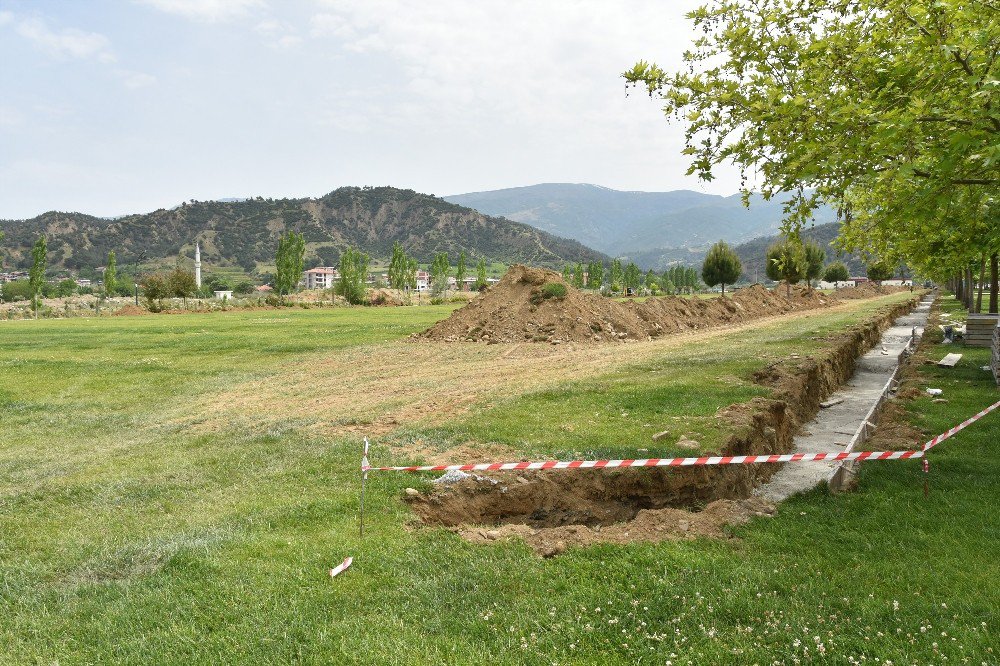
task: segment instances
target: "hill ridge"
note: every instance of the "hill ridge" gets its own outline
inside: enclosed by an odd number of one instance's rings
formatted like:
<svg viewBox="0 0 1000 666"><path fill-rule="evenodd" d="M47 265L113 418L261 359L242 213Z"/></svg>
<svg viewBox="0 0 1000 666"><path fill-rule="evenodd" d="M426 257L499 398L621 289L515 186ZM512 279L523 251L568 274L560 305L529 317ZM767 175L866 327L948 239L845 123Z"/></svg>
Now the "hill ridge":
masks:
<svg viewBox="0 0 1000 666"><path fill-rule="evenodd" d="M525 262L555 267L567 262L588 262L606 257L577 241L556 236L522 223L485 214L431 195L393 187L347 186L314 198L275 199L255 197L237 201L188 201L175 208L104 218L83 213L50 211L26 220L0 220L9 265L21 268L30 263L30 247L41 233L47 235L50 267L73 270L102 266L109 250L115 250L120 264L167 265L181 257L191 258L195 242L201 242L203 260L218 266L238 266L248 272L264 272L272 261L279 235L289 229L303 232L307 243L307 265L335 265L346 246L357 247L378 259L387 259L396 240L421 262L429 262L436 252L448 252L453 259L464 250L471 264L480 258L507 263Z"/></svg>

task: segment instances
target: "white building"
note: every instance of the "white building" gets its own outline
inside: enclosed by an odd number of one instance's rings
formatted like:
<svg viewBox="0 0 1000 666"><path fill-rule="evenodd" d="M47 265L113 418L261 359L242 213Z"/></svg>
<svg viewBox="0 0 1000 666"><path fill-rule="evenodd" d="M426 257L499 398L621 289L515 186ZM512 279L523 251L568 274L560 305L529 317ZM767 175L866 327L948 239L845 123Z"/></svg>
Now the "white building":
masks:
<svg viewBox="0 0 1000 666"><path fill-rule="evenodd" d="M340 276L338 271L332 267L316 267L303 272L302 284L305 289L325 289L332 288Z"/></svg>

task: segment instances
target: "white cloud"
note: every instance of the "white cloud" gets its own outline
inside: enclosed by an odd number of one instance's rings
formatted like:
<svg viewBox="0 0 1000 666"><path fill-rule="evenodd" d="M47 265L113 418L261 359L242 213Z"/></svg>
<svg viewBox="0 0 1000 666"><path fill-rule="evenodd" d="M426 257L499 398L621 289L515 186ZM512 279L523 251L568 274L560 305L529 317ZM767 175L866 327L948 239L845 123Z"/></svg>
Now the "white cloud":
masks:
<svg viewBox="0 0 1000 666"><path fill-rule="evenodd" d="M109 41L105 36L99 33L87 32L72 28L68 28L57 31L49 28L43 20L36 18L27 18L18 23L16 29L18 34L33 43L44 52L53 57L85 59L94 58L103 63L110 63L116 60Z"/></svg>
<svg viewBox="0 0 1000 666"><path fill-rule="evenodd" d="M620 73L640 58L657 59L669 66L662 55L689 35L689 24L676 22L678 10L667 3L653 2L622 4L591 0L568 3L541 3L525 0L472 2L453 0L405 4L388 0L323 0L323 10L310 18L310 35L331 40L347 53L389 56L405 79L401 93L424 101L428 115L459 123L473 114L479 123L485 115L508 122L527 122L544 125L606 127L621 124L620 103L625 93Z"/></svg>
<svg viewBox="0 0 1000 666"><path fill-rule="evenodd" d="M165 12L181 16L190 20L213 23L244 17L256 9L263 8L266 3L262 0L136 0L141 3Z"/></svg>
<svg viewBox="0 0 1000 666"><path fill-rule="evenodd" d="M269 18L258 23L253 29L264 38L265 43L274 48L279 49L288 49L299 45L304 41L297 33L294 27L287 22Z"/></svg>
<svg viewBox="0 0 1000 666"><path fill-rule="evenodd" d="M14 13L7 11L0 11L0 27L12 23L14 19Z"/></svg>
<svg viewBox="0 0 1000 666"><path fill-rule="evenodd" d="M156 77L146 73L127 70L119 70L117 73L127 88L136 89L149 86L157 82Z"/></svg>

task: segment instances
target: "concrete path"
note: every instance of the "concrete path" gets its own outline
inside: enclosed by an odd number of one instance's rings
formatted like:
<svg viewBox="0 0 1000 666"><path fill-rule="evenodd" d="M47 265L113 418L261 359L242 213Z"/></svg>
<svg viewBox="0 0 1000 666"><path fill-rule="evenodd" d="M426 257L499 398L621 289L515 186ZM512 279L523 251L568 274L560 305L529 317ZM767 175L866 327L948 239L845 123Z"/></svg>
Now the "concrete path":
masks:
<svg viewBox="0 0 1000 666"><path fill-rule="evenodd" d="M804 425L803 433L794 438L793 452L812 453L845 450L866 415L878 399L880 393L896 369L914 327L918 337L922 335L934 297L928 294L912 313L898 318L882 337L880 343L858 360L856 372L844 386L827 399L832 401L842 399L838 404L820 410L815 419ZM809 490L829 479L837 463L809 462L787 464L773 476L769 482L757 488L753 494L778 503L796 493Z"/></svg>

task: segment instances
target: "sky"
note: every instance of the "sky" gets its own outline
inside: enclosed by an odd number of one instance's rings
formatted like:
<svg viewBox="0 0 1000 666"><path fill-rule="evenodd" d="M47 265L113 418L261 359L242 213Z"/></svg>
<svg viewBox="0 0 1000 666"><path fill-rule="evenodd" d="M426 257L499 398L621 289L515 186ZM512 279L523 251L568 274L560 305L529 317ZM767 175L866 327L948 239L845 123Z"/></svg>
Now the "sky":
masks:
<svg viewBox="0 0 1000 666"><path fill-rule="evenodd" d="M701 0L556 1L422 0L0 0L0 219L22 219L53 209L110 216L174 206L184 200L251 196L290 197L319 196L345 185L392 185L440 196L549 182L585 182L625 190L664 191L682 188L727 195L739 189L738 175L729 170L707 185L685 174L682 124L668 124L658 101L635 89L628 95L621 73L642 58L675 70L694 35L685 14Z"/></svg>

